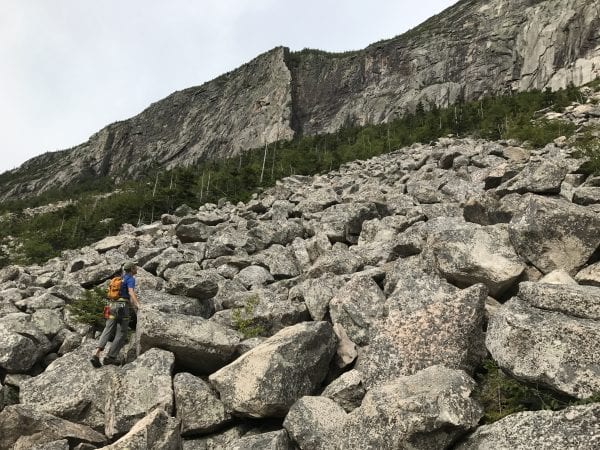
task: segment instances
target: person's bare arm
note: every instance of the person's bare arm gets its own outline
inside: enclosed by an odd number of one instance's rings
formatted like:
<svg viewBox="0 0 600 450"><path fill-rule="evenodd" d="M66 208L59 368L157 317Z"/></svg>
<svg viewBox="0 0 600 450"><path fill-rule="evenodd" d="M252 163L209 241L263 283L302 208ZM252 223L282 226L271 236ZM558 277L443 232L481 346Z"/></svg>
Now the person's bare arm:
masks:
<svg viewBox="0 0 600 450"><path fill-rule="evenodd" d="M129 288L128 287L128 291L130 298L131 299L136 310L139 309L140 305L140 303L134 290L135 289Z"/></svg>

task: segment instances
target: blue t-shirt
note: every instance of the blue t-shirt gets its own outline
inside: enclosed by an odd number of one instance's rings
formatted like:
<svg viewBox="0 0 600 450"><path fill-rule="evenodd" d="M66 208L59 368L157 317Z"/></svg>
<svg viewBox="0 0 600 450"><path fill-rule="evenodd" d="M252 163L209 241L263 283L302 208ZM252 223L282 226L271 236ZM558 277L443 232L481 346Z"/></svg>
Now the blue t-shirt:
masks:
<svg viewBox="0 0 600 450"><path fill-rule="evenodd" d="M135 287L135 279L132 274L126 273L125 273L122 278L122 282L121 287L119 294L120 298L130 299L129 291L128 290L129 288L134 289Z"/></svg>

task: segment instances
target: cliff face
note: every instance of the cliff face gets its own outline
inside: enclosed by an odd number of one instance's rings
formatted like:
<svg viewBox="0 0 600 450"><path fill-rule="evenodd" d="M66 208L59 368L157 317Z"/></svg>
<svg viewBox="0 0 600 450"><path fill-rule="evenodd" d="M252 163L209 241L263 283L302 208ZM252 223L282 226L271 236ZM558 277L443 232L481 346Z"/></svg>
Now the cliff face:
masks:
<svg viewBox="0 0 600 450"><path fill-rule="evenodd" d="M118 180L139 176L155 164L167 168L190 164L205 158L222 158L281 139L292 138L296 133L309 134L335 131L345 124L383 123L399 116L419 103L447 106L461 98L472 99L488 94L521 90L565 87L570 82L581 85L600 76L600 6L596 0L464 0L401 36L374 44L361 51L339 54L311 51L291 53L285 48L276 48L233 71L201 86L179 91L154 104L137 116L108 126L90 138L88 142L67 151L43 155L0 177L0 199L26 196L91 176L112 175Z"/></svg>
<svg viewBox="0 0 600 450"><path fill-rule="evenodd" d="M290 66L297 89L295 112L298 129L309 134L337 130L345 123L363 124L385 122L415 107L419 101L445 107L460 98L471 99L494 93L522 90L565 87L570 81L579 86L600 76L600 6L597 1L581 0L495 0L491 1L463 1L405 34L370 46L363 51L334 57L325 53L307 52L298 56Z"/></svg>

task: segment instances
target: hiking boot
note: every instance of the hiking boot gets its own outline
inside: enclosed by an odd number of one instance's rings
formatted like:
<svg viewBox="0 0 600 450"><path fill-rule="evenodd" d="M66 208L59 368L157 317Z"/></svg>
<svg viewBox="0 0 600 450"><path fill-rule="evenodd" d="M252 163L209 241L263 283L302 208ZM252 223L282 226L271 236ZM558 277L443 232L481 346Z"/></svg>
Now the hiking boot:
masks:
<svg viewBox="0 0 600 450"><path fill-rule="evenodd" d="M108 356L106 356L103 360L103 365L112 365L119 366L120 364L118 360L118 359Z"/></svg>
<svg viewBox="0 0 600 450"><path fill-rule="evenodd" d="M90 359L90 363L96 368L100 368L102 365L98 356L97 355L93 355Z"/></svg>

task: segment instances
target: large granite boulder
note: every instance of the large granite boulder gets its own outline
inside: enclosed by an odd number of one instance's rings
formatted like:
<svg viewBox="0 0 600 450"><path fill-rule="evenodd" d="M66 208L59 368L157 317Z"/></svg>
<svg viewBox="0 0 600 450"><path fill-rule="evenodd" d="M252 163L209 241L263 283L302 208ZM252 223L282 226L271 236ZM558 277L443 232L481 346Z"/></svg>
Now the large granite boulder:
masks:
<svg viewBox="0 0 600 450"><path fill-rule="evenodd" d="M338 275L351 274L360 270L365 265L360 257L346 247L337 243L328 251L319 256L313 263L308 272L309 276L313 278L317 278L327 273Z"/></svg>
<svg viewBox="0 0 600 450"><path fill-rule="evenodd" d="M295 210L296 211L302 214L311 213L315 213L323 210L342 201L341 197L330 187L324 187L310 192L308 196L302 200L296 205Z"/></svg>
<svg viewBox="0 0 600 450"><path fill-rule="evenodd" d="M299 299L305 303L312 320L319 321L325 317L329 309L329 304L331 300L337 292L344 284L343 277L326 273L318 278L305 280L293 287L290 291L289 295L291 299Z"/></svg>
<svg viewBox="0 0 600 450"><path fill-rule="evenodd" d="M336 337L330 324L326 322L305 322L284 329L261 344L244 354L232 363L209 377L210 382L219 391L221 400L236 414L252 417L284 417L293 403L302 396L313 394L325 377L336 347Z"/></svg>
<svg viewBox="0 0 600 450"><path fill-rule="evenodd" d="M497 187L495 192L500 195L505 195L513 193L524 194L528 192L540 194L559 194L562 182L569 171L569 165L564 161L556 159L539 162L533 162L525 166L519 174Z"/></svg>
<svg viewBox="0 0 600 450"><path fill-rule="evenodd" d="M347 414L343 408L329 398L317 396L304 396L296 402L290 409L283 424L292 440L298 445L300 449L333 449L338 448L338 434L340 430L340 426L345 422Z"/></svg>
<svg viewBox="0 0 600 450"><path fill-rule="evenodd" d="M254 255L254 259L255 263L262 265L268 268L269 273L276 279L288 278L292 278L300 275L300 270L291 251L279 244L275 244L270 247Z"/></svg>
<svg viewBox="0 0 600 450"><path fill-rule="evenodd" d="M142 308L138 314L138 318L136 334L137 352L141 354L153 347L161 348L174 353L178 363L193 370L198 373L209 374L231 362L235 356L236 347L240 340L240 336L235 332L212 321L206 320L201 317L161 313L150 308Z"/></svg>
<svg viewBox="0 0 600 450"><path fill-rule="evenodd" d="M48 353L51 349L51 343L46 336L43 331L39 329L31 319L30 315L23 313L12 313L0 318L0 368L11 373L24 373L28 371Z"/></svg>
<svg viewBox="0 0 600 450"><path fill-rule="evenodd" d="M307 309L305 304L294 299L289 299L287 290L258 289L241 293L230 297L226 302L228 309L216 313L211 320L237 330L244 334L254 329L254 333L263 336L270 336L284 328L310 319Z"/></svg>
<svg viewBox="0 0 600 450"><path fill-rule="evenodd" d="M376 205L370 202L356 202L333 205L323 211L318 221L318 229L326 234L330 241L335 242L357 243L361 231L363 222L372 219L379 217Z"/></svg>
<svg viewBox="0 0 600 450"><path fill-rule="evenodd" d="M479 427L461 443L455 449L460 450L513 449L520 450L559 449L595 450L600 447L600 402L590 405L570 407L559 411L529 411L512 414L492 424Z"/></svg>
<svg viewBox="0 0 600 450"><path fill-rule="evenodd" d="M189 216L182 219L176 226L175 231L178 238L184 243L193 242L205 241L215 232L213 227L202 222L197 217Z"/></svg>
<svg viewBox="0 0 600 450"><path fill-rule="evenodd" d="M450 281L462 287L482 283L486 285L491 295L495 297L501 294L515 283L526 267L513 248L509 239L509 234L506 226L499 225L483 227L472 223L467 223L436 230L429 235L427 252L431 254L435 267Z"/></svg>
<svg viewBox="0 0 600 450"><path fill-rule="evenodd" d="M158 349L151 349L110 376L106 386L107 394L107 399L105 411L105 434L110 438L125 434L136 422L144 417L150 411L156 408L163 409L169 416L173 411L173 391L171 377L175 360L174 355L170 352Z"/></svg>
<svg viewBox="0 0 600 450"><path fill-rule="evenodd" d="M224 281L224 278L219 275L215 269L201 270L197 263L184 263L172 269L165 270L165 277L169 282L167 286L167 291L172 294L196 298L200 300L206 300L215 296L218 291L218 286L220 282Z"/></svg>
<svg viewBox="0 0 600 450"><path fill-rule="evenodd" d="M384 313L385 295L372 278L366 275L357 274L341 288L338 291L329 303L329 307L332 323L342 325L348 336L352 341L359 345L364 345L368 343L371 324L384 317Z"/></svg>
<svg viewBox="0 0 600 450"><path fill-rule="evenodd" d="M179 431L180 423L178 419L171 417L161 408L157 408L140 420L130 429L128 433L112 444L102 448L105 450L147 450L151 449L172 450L180 450L182 447L181 439Z"/></svg>
<svg viewBox="0 0 600 450"><path fill-rule="evenodd" d="M206 300L201 300L197 298L169 294L165 292L149 289L139 290L139 297L144 306L154 309L161 312L172 314L180 314L208 318L214 313L213 308L210 302Z"/></svg>
<svg viewBox="0 0 600 450"><path fill-rule="evenodd" d="M402 377L376 387L368 392L362 402L361 406L348 415L340 433L338 448L343 449L349 448L362 449L376 448L381 450L402 448L421 449L426 450L430 449L447 448L458 437L476 426L483 413L481 408L471 395L477 384L465 372L440 366L433 366L416 373L412 376Z"/></svg>
<svg viewBox="0 0 600 450"><path fill-rule="evenodd" d="M487 291L481 284L458 292L453 298L431 304L421 309L408 313L397 310L391 311L388 317L380 321L373 326L369 345L360 353L355 368L363 373L365 383L369 388L378 383L392 380L401 375L409 375L432 365L441 364L451 368L462 369L468 372L473 370L485 355L483 327L484 315L484 307Z"/></svg>
<svg viewBox="0 0 600 450"><path fill-rule="evenodd" d="M517 253L545 274L557 269L562 269L573 275L585 264L600 245L600 236L597 232L600 227L600 216L588 208L570 203L566 200L558 198L543 197L527 193L522 199L523 206L522 211L513 217L509 227L510 239Z"/></svg>
<svg viewBox="0 0 600 450"><path fill-rule="evenodd" d="M245 247L250 253L262 250L274 244L278 244L284 246L292 242L295 238L304 236L304 228L299 220L293 219L288 220L272 221L261 222L247 232L249 243Z"/></svg>
<svg viewBox="0 0 600 450"><path fill-rule="evenodd" d="M415 311L434 303L448 300L455 296L459 289L449 283L435 272L427 271L425 266L419 258L400 259L387 269L385 280L384 291L388 296L386 303L387 310L400 310L408 312Z"/></svg>
<svg viewBox="0 0 600 450"><path fill-rule="evenodd" d="M91 444L95 446L102 445L106 442L106 437L102 434L85 425L77 424L38 410L34 407L22 405L11 405L0 412L0 449L25 450L36 448L50 448L46 446L54 441L64 440L68 443L67 449L81 443Z"/></svg>
<svg viewBox="0 0 600 450"><path fill-rule="evenodd" d="M34 312L31 317L32 324L36 326L47 337L51 339L58 334L61 330L65 328L65 324L63 320L63 316L62 311L50 309L41 309Z"/></svg>
<svg viewBox="0 0 600 450"><path fill-rule="evenodd" d="M563 393L580 398L587 398L600 390L600 370L597 363L600 359L600 323L596 320L578 318L559 312L535 308L522 299L515 297L508 301L491 317L486 336L486 345L492 356L501 368L519 379L544 385ZM562 309L562 304L557 309Z"/></svg>
<svg viewBox="0 0 600 450"><path fill-rule="evenodd" d="M37 411L54 415L75 422L87 425L96 430L104 430L106 400L108 395L108 381L113 373L118 370L113 366L106 366L96 370L90 363L89 359L95 347L96 342L88 342L77 349L57 359L49 365L42 374L24 381L20 385L19 398L21 404L32 407Z"/></svg>
<svg viewBox="0 0 600 450"><path fill-rule="evenodd" d="M543 279L538 282L523 282L519 284L518 297L533 307L545 310L561 312L568 315L581 318L600 321L600 288L593 286L582 286L575 284L558 284L542 283Z"/></svg>
<svg viewBox="0 0 600 450"><path fill-rule="evenodd" d="M272 274L265 268L261 266L255 265L251 265L240 270L238 274L233 278L243 284L246 288L255 287L259 287L266 284L273 282L274 278Z"/></svg>
<svg viewBox="0 0 600 450"><path fill-rule="evenodd" d="M112 262L104 261L101 263L93 266L87 267L68 275L67 281L78 283L81 287L88 289L98 285L111 278L120 272L121 268L121 262Z"/></svg>
<svg viewBox="0 0 600 450"><path fill-rule="evenodd" d="M191 436L201 434L209 434L223 427L231 421L232 417L226 410L224 405L219 399L209 384L204 381L200 378L196 377L189 373L179 373L173 378L173 383L177 416L181 422L181 436Z"/></svg>

